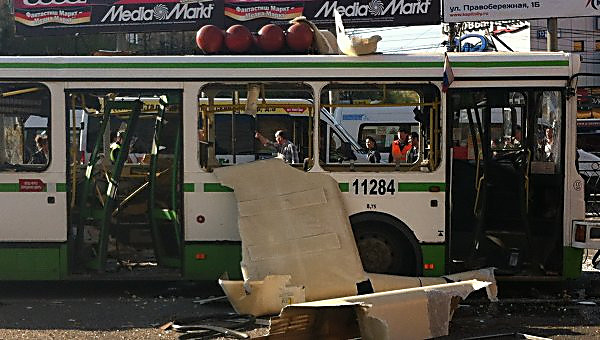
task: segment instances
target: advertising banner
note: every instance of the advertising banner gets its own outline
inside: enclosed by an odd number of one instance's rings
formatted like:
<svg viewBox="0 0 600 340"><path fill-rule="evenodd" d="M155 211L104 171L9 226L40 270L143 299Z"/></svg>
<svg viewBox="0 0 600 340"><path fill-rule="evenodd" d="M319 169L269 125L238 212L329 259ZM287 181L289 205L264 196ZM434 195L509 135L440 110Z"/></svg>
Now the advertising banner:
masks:
<svg viewBox="0 0 600 340"><path fill-rule="evenodd" d="M293 18L303 16L312 21L321 29L334 28L334 10L338 10L342 16L345 26L350 28L440 24L441 0L256 0L13 0L14 4L17 34L28 36L53 35L81 33L170 31L190 31L199 29L202 25L211 24L224 28L241 23L254 32L264 25L270 23L285 25Z"/></svg>
<svg viewBox="0 0 600 340"><path fill-rule="evenodd" d="M221 26L223 22L223 5L221 1L206 1L198 0L194 1L164 0L14 0L15 16L17 34L26 36L55 35L81 33L123 32L172 31L196 30L206 24L213 24Z"/></svg>
<svg viewBox="0 0 600 340"><path fill-rule="evenodd" d="M341 15L346 28L399 26L418 25L432 25L440 23L441 0L340 0L276 1L255 1L225 0L225 26L241 23L254 31L267 23L284 24L295 17L301 15L310 20L320 28L325 29L335 27L334 12L337 8Z"/></svg>
<svg viewBox="0 0 600 340"><path fill-rule="evenodd" d="M493 1L487 0L444 0L443 11L444 22L448 23L472 21L483 21L517 19L560 18L565 17L600 16L600 0L537 0L533 1L529 0L497 0Z"/></svg>

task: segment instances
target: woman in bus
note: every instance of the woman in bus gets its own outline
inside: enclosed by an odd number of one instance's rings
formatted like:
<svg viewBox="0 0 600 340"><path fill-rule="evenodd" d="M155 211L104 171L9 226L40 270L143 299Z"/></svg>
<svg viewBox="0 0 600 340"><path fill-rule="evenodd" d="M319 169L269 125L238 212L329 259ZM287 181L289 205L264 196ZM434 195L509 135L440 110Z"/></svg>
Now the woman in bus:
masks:
<svg viewBox="0 0 600 340"><path fill-rule="evenodd" d="M374 138L370 136L365 137L365 143L367 150L367 158L370 163L380 163L381 159L381 155L377 149L377 144Z"/></svg>
<svg viewBox="0 0 600 340"><path fill-rule="evenodd" d="M33 155L31 159L30 164L47 164L49 155L48 141L47 136L43 135L37 135L35 138L36 145L38 149Z"/></svg>

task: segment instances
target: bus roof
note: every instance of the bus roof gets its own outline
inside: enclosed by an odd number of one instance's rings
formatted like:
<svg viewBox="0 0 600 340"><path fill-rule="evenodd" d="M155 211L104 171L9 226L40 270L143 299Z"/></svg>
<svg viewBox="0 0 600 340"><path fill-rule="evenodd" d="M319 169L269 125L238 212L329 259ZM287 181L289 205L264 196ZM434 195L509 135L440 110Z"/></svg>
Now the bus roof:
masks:
<svg viewBox="0 0 600 340"><path fill-rule="evenodd" d="M442 78L444 63L444 54L399 54L389 55L377 54L358 57L335 55L277 55L269 56L259 55L237 56L222 55L214 56L100 56L0 57L0 77L8 78L41 79L142 79L157 79L161 80L178 79L230 79L249 78L297 79L300 74L302 79L353 78L373 77L378 78L409 78L413 79L434 78ZM506 77L567 77L578 71L579 61L577 56L562 52L489 52L487 53L448 53L455 77L487 78L491 76Z"/></svg>

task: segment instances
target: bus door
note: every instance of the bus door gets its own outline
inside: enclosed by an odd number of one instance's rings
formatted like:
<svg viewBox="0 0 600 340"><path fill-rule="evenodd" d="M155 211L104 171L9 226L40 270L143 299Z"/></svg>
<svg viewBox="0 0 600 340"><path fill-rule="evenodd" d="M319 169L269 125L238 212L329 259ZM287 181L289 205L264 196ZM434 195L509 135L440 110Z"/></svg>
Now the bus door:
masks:
<svg viewBox="0 0 600 340"><path fill-rule="evenodd" d="M69 170L69 209L72 228L69 236L72 270L81 271L115 272L124 269L142 275L152 275L154 271L147 268L180 268L183 242L181 192L182 183L181 164L181 92L174 90L125 90L108 92L98 91L67 92L68 112L83 110L88 114L87 127L81 131L87 134L88 157L77 158L78 138L73 136L67 140L72 161ZM178 270L173 270L174 275L178 275Z"/></svg>
<svg viewBox="0 0 600 340"><path fill-rule="evenodd" d="M535 274L560 275L562 259L562 240L563 182L564 172L561 142L564 105L562 91L485 89L481 90L457 90L452 92L449 103L450 113L452 155L451 170L451 217L450 246L451 258L456 267L465 269L492 266L498 267L499 273L531 275Z"/></svg>

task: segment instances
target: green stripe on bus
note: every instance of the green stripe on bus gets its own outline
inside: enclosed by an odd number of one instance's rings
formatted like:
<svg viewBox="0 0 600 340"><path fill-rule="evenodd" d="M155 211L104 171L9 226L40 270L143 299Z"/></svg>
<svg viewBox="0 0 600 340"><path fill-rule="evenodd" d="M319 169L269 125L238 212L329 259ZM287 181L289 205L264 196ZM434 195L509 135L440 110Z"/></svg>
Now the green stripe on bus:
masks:
<svg viewBox="0 0 600 340"><path fill-rule="evenodd" d="M56 186L56 191L59 192L67 192L67 187L66 183L57 183Z"/></svg>
<svg viewBox="0 0 600 340"><path fill-rule="evenodd" d="M332 62L240 62L224 63L220 62L210 63L192 63L188 62L176 63L150 63L146 62L132 63L84 63L80 62L72 63L0 63L0 68L9 69L21 68L44 69L124 69L128 68L135 69L155 69L159 68L176 69L214 69L218 68L231 69L246 69L251 68L280 69L327 68L443 68L443 62L434 61L428 62L337 62ZM456 68L462 67L466 68L497 67L560 67L569 65L569 60L543 60L541 61L484 61L478 62L458 61L452 62L452 66Z"/></svg>
<svg viewBox="0 0 600 340"><path fill-rule="evenodd" d="M424 269L423 267L423 275L430 277L440 276L445 274L445 245L421 245Z"/></svg>
<svg viewBox="0 0 600 340"><path fill-rule="evenodd" d="M195 184L193 183L184 183L183 187L183 191L186 192L195 192Z"/></svg>
<svg viewBox="0 0 600 340"><path fill-rule="evenodd" d="M0 248L0 280L58 280L65 277L67 272L66 244L51 244L40 247L32 247L25 243L21 245L17 245L10 247Z"/></svg>
<svg viewBox="0 0 600 340"><path fill-rule="evenodd" d="M231 192L235 191L231 188L230 187L224 186L219 183L204 183L204 192Z"/></svg>
<svg viewBox="0 0 600 340"><path fill-rule="evenodd" d="M551 60L547 61L501 61L489 62L485 61L477 62L452 62L451 64L453 68L480 68L503 67L561 67L569 65L569 61L565 60Z"/></svg>
<svg viewBox="0 0 600 340"><path fill-rule="evenodd" d="M341 192L349 192L349 183L345 182L347 183L338 183L338 185L340 189Z"/></svg>
<svg viewBox="0 0 600 340"><path fill-rule="evenodd" d="M583 257L584 250L582 249L570 247L563 247L563 277L569 279L574 279L580 277L582 270L581 265Z"/></svg>
<svg viewBox="0 0 600 340"><path fill-rule="evenodd" d="M184 246L183 257L183 277L187 280L208 280L215 281L224 273L228 273L229 279L237 280L242 278L240 267L241 257L241 244L232 242L207 242L194 244L186 243Z"/></svg>
<svg viewBox="0 0 600 340"><path fill-rule="evenodd" d="M20 187L18 183L0 183L0 192L18 192L20 191Z"/></svg>
<svg viewBox="0 0 600 340"><path fill-rule="evenodd" d="M430 183L426 182L424 183L398 183L398 192L423 192L425 191L430 192L443 192L447 189L445 183Z"/></svg>
<svg viewBox="0 0 600 340"><path fill-rule="evenodd" d="M203 69L214 69L218 68L233 69L263 68L280 69L317 68L439 68L443 67L443 62L255 62L241 63L237 62L227 63L215 62L217 63L144 63L139 63L0 63L0 68L12 69L16 68L53 69L121 69L129 68L136 69L155 69L159 68L180 69L188 69L192 68Z"/></svg>

